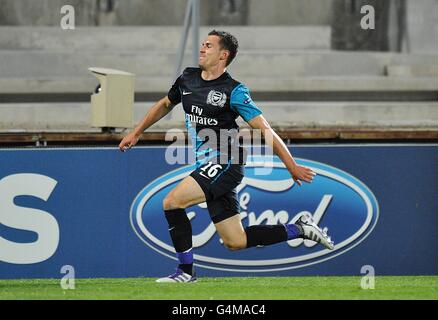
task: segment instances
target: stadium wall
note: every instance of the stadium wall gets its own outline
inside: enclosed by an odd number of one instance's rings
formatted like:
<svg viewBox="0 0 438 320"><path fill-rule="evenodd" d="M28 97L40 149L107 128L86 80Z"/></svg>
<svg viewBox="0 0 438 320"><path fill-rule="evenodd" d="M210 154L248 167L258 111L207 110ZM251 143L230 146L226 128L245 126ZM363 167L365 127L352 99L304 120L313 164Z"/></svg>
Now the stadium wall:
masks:
<svg viewBox="0 0 438 320"><path fill-rule="evenodd" d="M62 5L72 5L76 12L76 24L82 26L113 25L182 25L187 4L187 0L170 0L166 1L148 0L132 0L128 1L114 0L41 0L37 1L29 0L0 0L0 25L16 25L55 26L59 25L59 15ZM255 0L233 0L231 1L201 1L201 12L200 21L202 25L221 24L232 25L330 25L333 0L272 0L268 2Z"/></svg>
<svg viewBox="0 0 438 320"><path fill-rule="evenodd" d="M246 169L246 178L238 188L243 225L291 222L304 211L311 212L321 227L327 227L336 244L334 252L309 242L296 240L268 247L232 252L223 247L203 205L195 206L186 210L193 225L194 241L198 276L360 275L363 266L372 265L377 275L438 275L438 199L437 195L438 185L438 144L418 144L403 144L293 145L291 150L300 163L311 166L318 174L313 183L300 187L291 184L288 174L276 158L255 155L250 157ZM190 165L169 164L166 157L191 158L186 148L139 147L123 154L115 148L0 148L0 279L39 278L61 278L63 265L73 266L77 278L112 277L157 277L173 270L176 264L161 206L163 196L191 170ZM261 160L272 164L273 170L259 166Z"/></svg>

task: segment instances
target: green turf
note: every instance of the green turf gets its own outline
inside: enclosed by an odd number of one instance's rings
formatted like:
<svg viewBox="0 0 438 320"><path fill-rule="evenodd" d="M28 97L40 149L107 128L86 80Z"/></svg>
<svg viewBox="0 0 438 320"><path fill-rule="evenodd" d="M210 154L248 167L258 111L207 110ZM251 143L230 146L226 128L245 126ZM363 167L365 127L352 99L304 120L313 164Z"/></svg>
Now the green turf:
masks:
<svg viewBox="0 0 438 320"><path fill-rule="evenodd" d="M290 300L307 299L438 299L438 276L406 276L402 277L384 276L377 276L375 280L375 289L363 290L360 286L361 277L274 277L202 278L198 283L182 284L162 284L156 283L150 278L107 279L76 279L74 290L62 290L59 279L18 280L0 280L0 299L151 299L155 300L164 299L176 300L183 299L207 300L212 299L238 300L252 299L257 300L266 299L271 300L286 299Z"/></svg>

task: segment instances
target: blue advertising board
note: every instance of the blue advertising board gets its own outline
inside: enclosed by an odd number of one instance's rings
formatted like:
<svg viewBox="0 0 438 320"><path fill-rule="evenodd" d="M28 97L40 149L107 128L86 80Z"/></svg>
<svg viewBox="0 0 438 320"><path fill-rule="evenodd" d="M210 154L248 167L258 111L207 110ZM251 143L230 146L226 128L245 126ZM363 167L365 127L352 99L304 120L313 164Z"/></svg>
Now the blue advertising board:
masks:
<svg viewBox="0 0 438 320"><path fill-rule="evenodd" d="M193 243L198 276L213 276L359 275L363 266L370 264L378 275L438 275L438 144L396 145L364 145L315 145L289 146L298 163L311 167L317 174L312 184L295 185L279 159L258 155L250 156L245 169L245 177L238 190L243 225L291 223L306 211L311 214L320 226L326 228L335 242L335 249L331 251L309 240L297 239L271 246L229 252L223 245L210 219L204 203L186 209L193 228ZM68 265L74 267L76 277L158 277L173 271L177 263L162 208L163 197L194 169L192 165L168 164L165 147L138 147L122 154L115 148L58 148L0 149L0 278L59 278L61 267Z"/></svg>

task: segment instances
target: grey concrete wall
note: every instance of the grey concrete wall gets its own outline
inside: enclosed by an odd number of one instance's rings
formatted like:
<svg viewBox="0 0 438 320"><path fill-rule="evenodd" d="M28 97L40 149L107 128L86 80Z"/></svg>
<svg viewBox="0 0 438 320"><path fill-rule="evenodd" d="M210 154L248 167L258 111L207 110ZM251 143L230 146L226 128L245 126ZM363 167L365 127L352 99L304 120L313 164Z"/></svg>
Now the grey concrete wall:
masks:
<svg viewBox="0 0 438 320"><path fill-rule="evenodd" d="M438 65L438 56L408 56L385 53L353 53L345 52L341 53L297 52L274 53L266 52L246 52L242 51L229 68L230 72L236 76L241 77L246 76L262 78L289 77L353 76L358 77L385 76L385 68L389 65L429 64ZM45 52L11 51L0 51L0 76L4 78L61 77L70 77L81 76L87 73L87 68L91 66L104 66L134 73L140 76L172 76L174 68L175 58L175 53L133 52L106 52L102 53L90 52ZM185 65L190 65L190 55L186 54Z"/></svg>
<svg viewBox="0 0 438 320"><path fill-rule="evenodd" d="M389 127L438 127L438 103L434 102L286 102L274 102L258 101L256 102L263 111L264 115L271 124L276 127L328 127L332 126L353 127L374 127L378 126ZM0 131L18 132L23 131L93 131L90 125L91 121L91 108L89 103L19 103L9 104L0 104ZM160 121L153 126L151 130L164 130L172 128L184 128L184 117L179 104L172 112L172 119ZM152 102L134 103L134 124L139 123L153 104ZM246 125L239 117L239 125Z"/></svg>
<svg viewBox="0 0 438 320"><path fill-rule="evenodd" d="M331 21L333 0L271 0L267 1L257 0L248 0L248 24L251 25L330 25Z"/></svg>
<svg viewBox="0 0 438 320"><path fill-rule="evenodd" d="M114 11L110 13L105 11L106 0L69 0L0 0L0 25L21 25L50 26L59 25L60 19L60 8L67 4L74 6L76 14L76 24L89 26L98 25L182 25L188 0L116 0ZM201 24L206 25L216 24L237 25L245 25L247 20L247 0L223 0L201 1Z"/></svg>
<svg viewBox="0 0 438 320"><path fill-rule="evenodd" d="M242 75L233 72L234 77L248 86L253 94L270 93L271 99L279 100L278 94L297 93L306 94L311 100L315 92L331 93L336 92L351 93L352 100L357 100L357 92L374 92L377 99L380 92L403 92L425 96L421 93L427 92L431 93L438 92L438 77L413 77L407 76L381 77L345 77L339 76L317 77L266 77ZM88 72L84 71L82 76L23 78L0 78L0 95L7 94L33 94L37 95L42 93L59 94L82 93L90 93L96 88L98 81ZM136 93L159 93L166 94L174 80L169 76L136 76L135 89Z"/></svg>
<svg viewBox="0 0 438 320"><path fill-rule="evenodd" d="M157 51L177 53L178 47L181 35L181 28L176 26L94 27L78 27L74 30L64 30L58 27L34 27L0 26L0 50L24 50L67 51L74 52L89 51L112 52L128 51L135 52L141 51L146 52ZM236 36L239 42L240 51L255 50L259 51L296 50L330 50L330 28L325 26L206 26L201 28L200 35L202 40L212 29L225 30ZM190 34L186 47L188 51L192 50L192 38ZM198 43L195 49L198 50Z"/></svg>
<svg viewBox="0 0 438 320"><path fill-rule="evenodd" d="M187 0L115 0L115 7L113 13L105 13L105 4L107 0L0 0L0 25L36 25L45 26L58 25L60 20L60 9L62 5L69 4L74 6L76 10L76 25L183 25L184 16ZM290 25L330 25L331 13L331 4L333 0L271 0L267 1L257 0L201 0L201 15L200 19L202 25Z"/></svg>
<svg viewBox="0 0 438 320"><path fill-rule="evenodd" d="M438 0L408 0L407 5L407 21L408 43L405 42L404 50L414 53L438 54Z"/></svg>
<svg viewBox="0 0 438 320"><path fill-rule="evenodd" d="M43 26L50 25L59 25L62 17L61 10L62 6L67 5L72 5L75 9L75 21L76 25L96 25L96 20L97 4L96 0L0 0L0 25L39 25Z"/></svg>
<svg viewBox="0 0 438 320"><path fill-rule="evenodd" d="M116 24L121 25L183 25L187 3L187 0L131 0L128 2L119 1L116 11ZM201 0L200 15L200 23L203 25L215 25L219 24L230 25L247 25L247 0L221 0L205 1Z"/></svg>
<svg viewBox="0 0 438 320"><path fill-rule="evenodd" d="M390 5L392 1L388 0L383 1L377 0L335 0L333 3L334 12L332 24L332 48L338 50L369 51L388 51L389 47L388 32L389 15ZM365 5L371 5L375 10L375 29L362 29L360 22L364 15L361 12L361 8Z"/></svg>
<svg viewBox="0 0 438 320"><path fill-rule="evenodd" d="M185 10L187 4L187 0L160 1L161 0L131 0L129 1L119 1L116 10L116 24L123 25L142 25L146 24L151 25L182 25L184 20ZM205 5L201 10L205 11Z"/></svg>

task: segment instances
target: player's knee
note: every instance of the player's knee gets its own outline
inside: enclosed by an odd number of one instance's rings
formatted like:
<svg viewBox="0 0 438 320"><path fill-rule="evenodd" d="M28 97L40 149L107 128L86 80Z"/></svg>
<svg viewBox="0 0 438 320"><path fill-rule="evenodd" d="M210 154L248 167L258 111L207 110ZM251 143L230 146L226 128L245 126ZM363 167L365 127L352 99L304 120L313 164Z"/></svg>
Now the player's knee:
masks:
<svg viewBox="0 0 438 320"><path fill-rule="evenodd" d="M244 249L246 248L246 244L244 240L242 239L229 239L222 241L224 242L224 246L231 251L235 251Z"/></svg>
<svg viewBox="0 0 438 320"><path fill-rule="evenodd" d="M171 195L167 195L163 200L163 209L166 210L171 210L176 208L174 199Z"/></svg>
<svg viewBox="0 0 438 320"><path fill-rule="evenodd" d="M184 203L183 203L177 199L177 198L170 194L168 194L163 200L163 209L166 210L170 210L182 208L183 209L185 208Z"/></svg>

